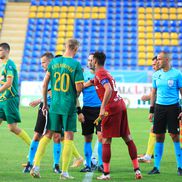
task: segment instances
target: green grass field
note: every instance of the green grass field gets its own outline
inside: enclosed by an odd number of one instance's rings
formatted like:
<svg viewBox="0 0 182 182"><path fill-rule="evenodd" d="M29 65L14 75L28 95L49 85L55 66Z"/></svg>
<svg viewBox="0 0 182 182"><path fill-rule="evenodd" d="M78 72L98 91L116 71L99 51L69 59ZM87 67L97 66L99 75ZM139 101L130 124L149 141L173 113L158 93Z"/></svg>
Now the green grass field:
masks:
<svg viewBox="0 0 182 182"><path fill-rule="evenodd" d="M21 164L27 161L28 146L27 146L18 138L8 131L6 122L2 122L4 123L0 127L0 182L20 182L27 181L25 182L36 181L53 182L59 181L59 175L52 172L52 142L48 147L45 155L42 161L41 166L41 179L34 179L28 174L23 174ZM173 144L171 140L167 134L166 136L165 149L161 165L161 174L153 176L147 175L147 172L153 168L153 163L149 164L141 164L141 168L143 176L142 181L151 182L177 182L182 181L182 177L177 176L177 172ZM134 173L132 169L132 165L127 151L127 147L121 139L113 139L112 148L111 171L111 181L116 182L122 181L123 182L135 181L134 177ZM149 129L151 125L147 120L148 114L148 110L140 109L129 109L128 112L129 117L129 121L131 132L138 149L138 153L144 153L146 149L148 138ZM37 114L37 108L33 109L28 107L24 108L25 107L21 108L22 122L19 126L24 129L29 133L32 138L33 135L33 131L36 118ZM70 169L70 174L75 177L75 181L79 182L86 181L97 181L96 177L101 174L95 171L91 180L86 180L85 174L79 172L80 168ZM84 141L81 134L80 125L78 122L78 131L75 136L75 143L80 153L83 155L83 145ZM93 144L94 147L95 140Z"/></svg>

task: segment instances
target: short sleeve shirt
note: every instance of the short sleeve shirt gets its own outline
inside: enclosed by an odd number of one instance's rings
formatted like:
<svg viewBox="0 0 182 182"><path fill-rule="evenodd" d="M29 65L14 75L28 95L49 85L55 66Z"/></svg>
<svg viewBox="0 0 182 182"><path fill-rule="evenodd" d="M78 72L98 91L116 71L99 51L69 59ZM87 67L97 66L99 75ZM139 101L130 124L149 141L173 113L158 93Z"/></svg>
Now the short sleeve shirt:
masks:
<svg viewBox="0 0 182 182"><path fill-rule="evenodd" d="M53 59L48 66L48 71L50 74L51 87L52 97L50 108L50 112L51 112L63 115L67 115L71 114L76 111L76 101L77 93L75 85L77 83L84 82L83 73L80 63L72 58L63 57L59 57Z"/></svg>

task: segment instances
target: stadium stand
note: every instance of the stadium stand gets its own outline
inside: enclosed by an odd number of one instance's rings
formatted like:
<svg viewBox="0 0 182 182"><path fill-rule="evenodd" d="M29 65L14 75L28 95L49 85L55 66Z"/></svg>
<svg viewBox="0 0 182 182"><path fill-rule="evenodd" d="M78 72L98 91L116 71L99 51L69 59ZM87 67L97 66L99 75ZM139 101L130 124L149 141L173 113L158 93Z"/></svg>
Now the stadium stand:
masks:
<svg viewBox="0 0 182 182"><path fill-rule="evenodd" d="M4 13L6 5L6 0L1 0L0 3L0 34L1 32L3 22L4 14Z"/></svg>
<svg viewBox="0 0 182 182"><path fill-rule="evenodd" d="M182 0L168 0L164 1L160 0L153 0L149 1L145 0L112 0L92 0L88 1L78 0L46 0L32 0L29 9L29 17L26 36L25 40L23 57L21 67L21 80L32 80L34 79L41 80L43 76L43 72L40 68L39 59L41 55L46 51L50 51L55 54L61 54L64 50L64 43L67 38L75 37L81 42L81 46L77 55L76 54L76 59L80 61L83 67L86 66L87 55L91 52L98 50L106 52L107 58L107 63L106 65L108 69L147 70L151 70L151 58L162 50L169 51L172 55L172 62L174 67L181 67L182 49Z"/></svg>

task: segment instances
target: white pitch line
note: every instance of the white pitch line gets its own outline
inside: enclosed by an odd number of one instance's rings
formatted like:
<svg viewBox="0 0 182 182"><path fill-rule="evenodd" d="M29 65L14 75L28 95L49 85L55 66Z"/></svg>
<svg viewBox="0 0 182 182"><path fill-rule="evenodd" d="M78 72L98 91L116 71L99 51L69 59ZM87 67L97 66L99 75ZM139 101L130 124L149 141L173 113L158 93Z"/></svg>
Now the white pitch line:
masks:
<svg viewBox="0 0 182 182"><path fill-rule="evenodd" d="M82 182L91 182L93 177L94 172L89 172L87 173L86 173L84 178ZM98 140L97 140L94 146L94 150L92 156L97 157L98 155L97 150L98 152Z"/></svg>

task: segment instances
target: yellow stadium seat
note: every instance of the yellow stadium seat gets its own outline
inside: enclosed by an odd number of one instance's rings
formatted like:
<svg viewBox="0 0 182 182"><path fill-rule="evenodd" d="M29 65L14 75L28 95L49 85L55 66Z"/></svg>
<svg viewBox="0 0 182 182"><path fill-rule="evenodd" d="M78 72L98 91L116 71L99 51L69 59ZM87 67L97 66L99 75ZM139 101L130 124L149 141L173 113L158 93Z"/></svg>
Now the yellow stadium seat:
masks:
<svg viewBox="0 0 182 182"><path fill-rule="evenodd" d="M154 38L157 39L161 39L162 37L161 33L158 32L154 34Z"/></svg>
<svg viewBox="0 0 182 182"><path fill-rule="evenodd" d="M38 6L37 10L38 12L42 12L45 11L45 6Z"/></svg>
<svg viewBox="0 0 182 182"><path fill-rule="evenodd" d="M143 13L139 13L138 16L139 21L140 20L144 20L145 18L145 14Z"/></svg>
<svg viewBox="0 0 182 182"><path fill-rule="evenodd" d="M63 50L64 46L63 44L57 44L56 49L58 51L59 51Z"/></svg>
<svg viewBox="0 0 182 182"><path fill-rule="evenodd" d="M144 20L139 20L138 22L138 26L145 26L146 21Z"/></svg>
<svg viewBox="0 0 182 182"><path fill-rule="evenodd" d="M92 10L91 11L95 13L97 13L99 11L98 7L92 7Z"/></svg>
<svg viewBox="0 0 182 182"><path fill-rule="evenodd" d="M150 15L153 11L153 9L151 8L146 8L146 14L150 13Z"/></svg>
<svg viewBox="0 0 182 182"><path fill-rule="evenodd" d="M46 12L44 17L47 18L51 18L52 16L53 15L49 12Z"/></svg>
<svg viewBox="0 0 182 182"><path fill-rule="evenodd" d="M99 10L100 13L106 13L106 8L104 7L100 7Z"/></svg>
<svg viewBox="0 0 182 182"><path fill-rule="evenodd" d="M46 12L52 12L53 8L52 6L46 6L45 9Z"/></svg>
<svg viewBox="0 0 182 182"><path fill-rule="evenodd" d="M145 52L145 46L138 46L138 52Z"/></svg>
<svg viewBox="0 0 182 182"><path fill-rule="evenodd" d="M146 42L147 44L145 45L153 45L153 39L147 39Z"/></svg>
<svg viewBox="0 0 182 182"><path fill-rule="evenodd" d="M66 29L66 25L64 24L60 24L58 30L61 31L65 31Z"/></svg>
<svg viewBox="0 0 182 182"><path fill-rule="evenodd" d="M151 66L152 64L152 59L154 56L152 58L148 58L146 62L146 65Z"/></svg>
<svg viewBox="0 0 182 182"><path fill-rule="evenodd" d="M146 60L144 59L139 59L138 64L139 65L141 66L146 65Z"/></svg>
<svg viewBox="0 0 182 182"><path fill-rule="evenodd" d="M177 14L182 14L182 8L177 8Z"/></svg>
<svg viewBox="0 0 182 182"><path fill-rule="evenodd" d="M181 19L182 15L182 14L177 14L177 20L182 20L182 17Z"/></svg>
<svg viewBox="0 0 182 182"><path fill-rule="evenodd" d="M146 40L144 39L139 39L138 41L138 45L145 45L146 44Z"/></svg>
<svg viewBox="0 0 182 182"><path fill-rule="evenodd" d="M154 15L154 19L159 20L161 19L161 15L159 13L155 13Z"/></svg>
<svg viewBox="0 0 182 182"><path fill-rule="evenodd" d="M59 21L59 25L65 25L67 23L67 19L63 18L62 17Z"/></svg>
<svg viewBox="0 0 182 182"><path fill-rule="evenodd" d="M60 37L60 38L57 39L57 44L64 44L65 43L65 39Z"/></svg>
<svg viewBox="0 0 182 182"><path fill-rule="evenodd" d="M144 32L145 32L145 26L138 26L138 29L139 33Z"/></svg>
<svg viewBox="0 0 182 182"><path fill-rule="evenodd" d="M75 12L75 7L73 6L69 6L68 8L68 12Z"/></svg>
<svg viewBox="0 0 182 182"><path fill-rule="evenodd" d="M68 18L68 14L64 12L63 11L60 15L60 18Z"/></svg>
<svg viewBox="0 0 182 182"><path fill-rule="evenodd" d="M0 24L0 31L2 28L2 24Z"/></svg>
<svg viewBox="0 0 182 182"><path fill-rule="evenodd" d="M40 13L37 13L36 17L39 18L44 18L44 13L42 12L38 12Z"/></svg>
<svg viewBox="0 0 182 182"><path fill-rule="evenodd" d="M146 48L146 52L152 52L153 54L154 50L154 47L152 46L147 46Z"/></svg>
<svg viewBox="0 0 182 182"><path fill-rule="evenodd" d="M106 19L106 13L99 13L98 16L99 19Z"/></svg>
<svg viewBox="0 0 182 182"><path fill-rule="evenodd" d="M164 14L162 13L167 14L169 10L168 8L161 8L161 13Z"/></svg>
<svg viewBox="0 0 182 182"><path fill-rule="evenodd" d="M37 11L37 6L30 6L30 11Z"/></svg>
<svg viewBox="0 0 182 182"><path fill-rule="evenodd" d="M98 13L92 13L91 16L92 19L97 19L98 17Z"/></svg>
<svg viewBox="0 0 182 182"><path fill-rule="evenodd" d="M67 12L68 8L69 7L63 6L61 8L61 12Z"/></svg>
<svg viewBox="0 0 182 182"><path fill-rule="evenodd" d="M149 14L146 14L146 19L148 20L152 20L152 18L153 18L151 13L147 13Z"/></svg>
<svg viewBox="0 0 182 182"><path fill-rule="evenodd" d="M73 37L73 31L70 31L66 32L66 37L69 38Z"/></svg>
<svg viewBox="0 0 182 182"><path fill-rule="evenodd" d="M147 39L153 39L153 33L146 33L145 36Z"/></svg>
<svg viewBox="0 0 182 182"><path fill-rule="evenodd" d="M75 17L75 13L71 12L69 12L67 16L69 16L67 17L73 19Z"/></svg>
<svg viewBox="0 0 182 182"><path fill-rule="evenodd" d="M64 51L63 52L64 48L62 51L56 51L55 55L63 55Z"/></svg>
<svg viewBox="0 0 182 182"><path fill-rule="evenodd" d="M144 39L145 38L145 34L143 33L138 33L138 38L140 39Z"/></svg>
<svg viewBox="0 0 182 182"><path fill-rule="evenodd" d="M67 21L68 26L69 25L73 25L74 23L74 19L69 18Z"/></svg>
<svg viewBox="0 0 182 182"><path fill-rule="evenodd" d="M171 33L170 35L171 39L178 39L178 34L176 33Z"/></svg>
<svg viewBox="0 0 182 182"><path fill-rule="evenodd" d="M177 15L175 14L169 14L169 19L172 20L176 20L177 19ZM181 17L181 19L182 19L182 18Z"/></svg>
<svg viewBox="0 0 182 182"><path fill-rule="evenodd" d="M2 17L1 19L0 17L0 23L4 22L3 21Z"/></svg>
<svg viewBox="0 0 182 182"><path fill-rule="evenodd" d="M61 7L57 6L53 6L53 12L60 12L61 11Z"/></svg>
<svg viewBox="0 0 182 182"><path fill-rule="evenodd" d="M166 45L170 46L171 44L170 40L168 39L163 39L162 41L162 45L165 45L168 46Z"/></svg>
<svg viewBox="0 0 182 182"><path fill-rule="evenodd" d="M163 33L162 34L162 38L165 39L169 39L170 35L169 33L165 32Z"/></svg>
<svg viewBox="0 0 182 182"><path fill-rule="evenodd" d="M169 19L169 15L167 13L163 13L162 15L161 13L161 19L168 20Z"/></svg>
<svg viewBox="0 0 182 182"><path fill-rule="evenodd" d="M55 12L53 13L52 14L52 18L59 18L60 17L60 13L56 12Z"/></svg>
<svg viewBox="0 0 182 182"><path fill-rule="evenodd" d="M144 14L145 12L145 8L138 8L138 13L140 14Z"/></svg>
<svg viewBox="0 0 182 182"><path fill-rule="evenodd" d="M162 40L160 39L155 39L154 41L155 45L162 45Z"/></svg>
<svg viewBox="0 0 182 182"><path fill-rule="evenodd" d="M154 56L153 52L149 51L151 52L147 52L147 58L151 60L152 60L152 59Z"/></svg>
<svg viewBox="0 0 182 182"><path fill-rule="evenodd" d="M68 25L67 27L67 31L69 31L73 32L74 28L74 26L72 25Z"/></svg>
<svg viewBox="0 0 182 182"><path fill-rule="evenodd" d="M154 14L158 14L162 11L161 10L160 8L154 8Z"/></svg>
<svg viewBox="0 0 182 182"><path fill-rule="evenodd" d="M83 7L79 6L78 6L76 10L76 12L81 12L82 14L83 10Z"/></svg>
<svg viewBox="0 0 182 182"><path fill-rule="evenodd" d="M85 8L84 6L83 12L88 12L86 13L91 12L91 7L86 6Z"/></svg>
<svg viewBox="0 0 182 182"><path fill-rule="evenodd" d="M178 39L172 39L171 41L171 45L173 45L177 46L179 44Z"/></svg>
<svg viewBox="0 0 182 182"><path fill-rule="evenodd" d="M169 8L169 14L176 14L177 12L177 8Z"/></svg>
<svg viewBox="0 0 182 182"><path fill-rule="evenodd" d="M83 16L83 14L81 13L76 12L75 17L76 18L80 18L80 20Z"/></svg>
<svg viewBox="0 0 182 182"><path fill-rule="evenodd" d="M153 26L147 26L146 29L147 34L149 32L153 32Z"/></svg>
<svg viewBox="0 0 182 182"><path fill-rule="evenodd" d="M84 19L89 19L90 17L90 13L84 13L83 16Z"/></svg>
<svg viewBox="0 0 182 182"><path fill-rule="evenodd" d="M153 20L146 20L146 25L149 26L153 26Z"/></svg>
<svg viewBox="0 0 182 182"><path fill-rule="evenodd" d="M59 31L58 33L58 37L63 38L65 37L65 31Z"/></svg>
<svg viewBox="0 0 182 182"><path fill-rule="evenodd" d="M138 57L140 59L145 59L146 55L146 53L144 52L139 52Z"/></svg>
<svg viewBox="0 0 182 182"><path fill-rule="evenodd" d="M32 12L29 14L29 18L35 18L36 17L36 13L35 12Z"/></svg>

